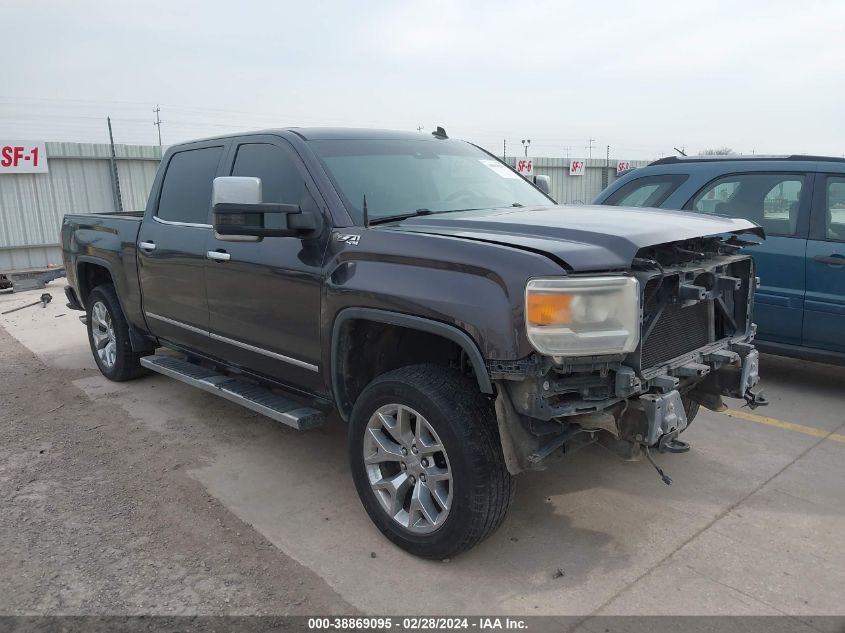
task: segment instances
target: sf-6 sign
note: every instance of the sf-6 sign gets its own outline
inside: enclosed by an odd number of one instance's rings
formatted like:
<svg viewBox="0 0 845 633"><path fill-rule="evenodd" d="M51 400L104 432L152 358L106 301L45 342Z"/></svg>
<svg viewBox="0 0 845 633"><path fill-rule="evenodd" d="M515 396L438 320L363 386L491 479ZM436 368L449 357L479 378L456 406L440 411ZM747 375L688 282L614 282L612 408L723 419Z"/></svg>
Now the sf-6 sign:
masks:
<svg viewBox="0 0 845 633"><path fill-rule="evenodd" d="M517 172L522 175L529 178L533 175L533 160L525 158L527 159L518 159L516 164Z"/></svg>
<svg viewBox="0 0 845 633"><path fill-rule="evenodd" d="M45 143L28 141L6 141L0 140L0 175L10 173L48 173L48 164Z"/></svg>

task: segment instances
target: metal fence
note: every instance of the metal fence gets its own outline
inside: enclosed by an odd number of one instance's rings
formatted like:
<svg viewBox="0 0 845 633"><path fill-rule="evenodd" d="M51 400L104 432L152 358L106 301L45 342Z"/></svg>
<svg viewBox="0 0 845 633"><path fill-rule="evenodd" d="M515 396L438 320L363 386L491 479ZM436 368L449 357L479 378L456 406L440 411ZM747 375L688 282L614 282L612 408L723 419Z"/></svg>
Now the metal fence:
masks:
<svg viewBox="0 0 845 633"><path fill-rule="evenodd" d="M0 272L61 265L59 231L64 213L117 211L110 161L110 148L108 144L46 143L50 172L42 174L5 174L0 177ZM587 159L583 176L570 176L570 161L562 158L532 157L535 173L550 176L552 197L560 203L587 204L606 186L616 179L616 160ZM124 210L139 210L144 208L161 156L159 146L115 145L115 153ZM629 161L632 167L644 166L647 161ZM514 166L520 157L508 157L505 161Z"/></svg>
<svg viewBox="0 0 845 633"><path fill-rule="evenodd" d="M108 144L48 143L46 144L49 173L27 174L5 174L0 177L0 272L60 266L59 231L64 213L95 211L116 211L110 157L110 148ZM159 146L115 145L115 152L124 210L143 210L161 157Z"/></svg>

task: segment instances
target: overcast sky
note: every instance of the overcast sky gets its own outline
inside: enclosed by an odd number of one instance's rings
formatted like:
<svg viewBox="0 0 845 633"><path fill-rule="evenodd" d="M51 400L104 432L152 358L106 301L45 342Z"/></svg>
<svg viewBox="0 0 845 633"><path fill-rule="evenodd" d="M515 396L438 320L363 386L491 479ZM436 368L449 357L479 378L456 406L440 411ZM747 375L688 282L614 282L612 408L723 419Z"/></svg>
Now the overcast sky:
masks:
<svg viewBox="0 0 845 633"><path fill-rule="evenodd" d="M510 154L522 152L520 139L531 138L530 155L587 157L587 139L594 139L593 157L603 157L608 144L613 158L650 158L673 154L673 146L686 146L689 153L724 145L739 152L845 154L845 1L591 1L476 2L392 1L322 2L182 0L131 2L97 0L47 1L0 0L0 40L5 54L0 66L0 139L107 142L106 115L112 115L116 143L158 143L152 109L160 103L163 144L222 133L281 126L338 125L430 130L441 124L451 136L472 140L501 155L504 138Z"/></svg>

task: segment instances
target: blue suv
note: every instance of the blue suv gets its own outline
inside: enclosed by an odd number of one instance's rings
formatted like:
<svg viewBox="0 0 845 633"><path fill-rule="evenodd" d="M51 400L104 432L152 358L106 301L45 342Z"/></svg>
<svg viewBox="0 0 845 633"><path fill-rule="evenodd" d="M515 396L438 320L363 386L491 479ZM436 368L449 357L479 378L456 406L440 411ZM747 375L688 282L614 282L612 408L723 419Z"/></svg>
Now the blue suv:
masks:
<svg viewBox="0 0 845 633"><path fill-rule="evenodd" d="M679 209L700 213L746 218L759 224L765 231L767 238L764 243L749 250L755 260L761 285L755 297L754 317L758 327L757 346L772 353L831 362L845 363L845 159L796 155L779 157L676 157L661 159L645 167L628 171L597 196L594 204Z"/></svg>

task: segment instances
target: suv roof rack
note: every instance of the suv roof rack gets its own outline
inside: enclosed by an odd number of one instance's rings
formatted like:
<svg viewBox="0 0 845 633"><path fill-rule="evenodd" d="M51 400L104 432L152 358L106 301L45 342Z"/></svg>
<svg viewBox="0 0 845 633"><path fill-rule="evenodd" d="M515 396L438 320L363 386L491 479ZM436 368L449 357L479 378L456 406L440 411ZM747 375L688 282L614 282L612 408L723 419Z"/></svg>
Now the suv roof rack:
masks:
<svg viewBox="0 0 845 633"><path fill-rule="evenodd" d="M770 160L793 161L815 161L834 162L841 163L845 162L845 158L825 156L793 154L794 155L732 155L698 156L683 157L673 156L659 159L650 163L649 166L655 165L678 164L689 162L724 161L765 161Z"/></svg>

